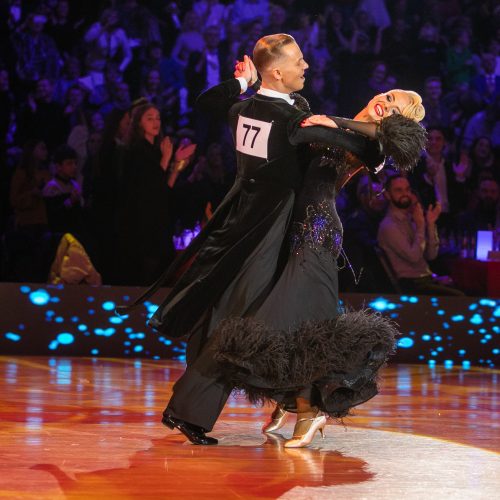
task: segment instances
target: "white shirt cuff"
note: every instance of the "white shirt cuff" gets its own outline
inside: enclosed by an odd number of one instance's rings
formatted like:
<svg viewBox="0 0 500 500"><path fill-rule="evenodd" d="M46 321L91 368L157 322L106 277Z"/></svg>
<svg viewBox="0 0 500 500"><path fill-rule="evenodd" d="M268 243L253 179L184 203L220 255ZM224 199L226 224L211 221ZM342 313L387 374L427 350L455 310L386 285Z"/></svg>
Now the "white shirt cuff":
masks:
<svg viewBox="0 0 500 500"><path fill-rule="evenodd" d="M246 92L248 88L248 84L245 78L243 77L237 77L236 79L240 82L241 90L240 94L241 93L245 93Z"/></svg>

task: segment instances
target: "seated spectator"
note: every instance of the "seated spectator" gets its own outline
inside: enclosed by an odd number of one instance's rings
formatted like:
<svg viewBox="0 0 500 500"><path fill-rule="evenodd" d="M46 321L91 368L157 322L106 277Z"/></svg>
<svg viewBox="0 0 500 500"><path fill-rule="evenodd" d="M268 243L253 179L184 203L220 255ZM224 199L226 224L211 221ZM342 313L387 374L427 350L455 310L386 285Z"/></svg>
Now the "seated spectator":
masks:
<svg viewBox="0 0 500 500"><path fill-rule="evenodd" d="M129 109L131 102L129 86L126 82L122 81L118 81L112 86L111 95L111 101L105 102L100 108L101 114L105 116L115 109L124 111Z"/></svg>
<svg viewBox="0 0 500 500"><path fill-rule="evenodd" d="M176 42L172 50L171 57L184 67L187 65L191 53L197 51L202 52L205 46L205 43L202 35L200 32L200 20L197 14L193 11L190 11L185 14L182 25L182 30L176 40Z"/></svg>
<svg viewBox="0 0 500 500"><path fill-rule="evenodd" d="M65 60L61 75L55 83L53 96L54 100L61 104L63 104L69 88L74 86L80 84L81 72L81 67L80 60L76 57L67 57Z"/></svg>
<svg viewBox="0 0 500 500"><path fill-rule="evenodd" d="M42 191L44 187L50 179L50 174L47 164L48 153L47 148L44 142L37 140L31 140L24 145L23 152L20 164L15 170L11 181L10 192L10 201L14 210L15 218L15 228L30 232L44 232L47 227L47 216L45 204L42 195Z"/></svg>
<svg viewBox="0 0 500 500"><path fill-rule="evenodd" d="M446 64L447 82L449 87L453 89L456 85L465 84L467 85L474 73L474 67L473 54L470 48L471 41L470 32L466 29L459 27L453 35L451 45L448 47L446 55Z"/></svg>
<svg viewBox="0 0 500 500"><path fill-rule="evenodd" d="M482 98L484 104L488 105L492 104L500 93L500 75L496 75L496 57L490 53L483 53L481 56L481 73L472 78L470 84L471 89L477 92Z"/></svg>
<svg viewBox="0 0 500 500"><path fill-rule="evenodd" d="M49 226L52 232L78 234L82 228L83 202L81 185L76 181L77 171L77 154L73 149L66 145L62 145L56 149L53 156L53 160L55 172L54 176L44 187L42 192L47 208Z"/></svg>
<svg viewBox="0 0 500 500"><path fill-rule="evenodd" d="M228 191L234 179L234 173L230 171L224 163L221 145L213 142L208 148L205 156L199 157L190 174L183 182L179 181L176 188L178 203L178 217L180 224L183 228L193 228L197 223L201 223L207 215L207 204L210 213L216 209Z"/></svg>
<svg viewBox="0 0 500 500"><path fill-rule="evenodd" d="M45 282L47 275L48 254L50 255L48 242L49 238L46 206L42 194L43 187L50 180L50 175L47 165L48 151L43 141L31 140L24 145L23 152L19 166L15 169L10 186L10 202L14 212L14 221L13 227L8 228L5 236L6 260L4 280L12 281Z"/></svg>
<svg viewBox="0 0 500 500"><path fill-rule="evenodd" d="M458 226L462 229L470 232L474 234L479 230L493 230L500 222L499 218L500 214L500 192L498 182L492 178L483 178L479 183L477 195L477 199L472 208L467 210L459 216Z"/></svg>
<svg viewBox="0 0 500 500"><path fill-rule="evenodd" d="M203 29L205 29L211 26L215 26L219 28L221 37L224 38L223 28L227 23L228 7L217 0L199 0L193 3L193 10L200 18Z"/></svg>
<svg viewBox="0 0 500 500"><path fill-rule="evenodd" d="M268 0L236 0L233 5L230 18L232 23L241 27L243 25L247 25L255 21L261 22L264 27L267 27L269 23L269 16L270 9Z"/></svg>
<svg viewBox="0 0 500 500"><path fill-rule="evenodd" d="M491 141L487 136L477 137L471 147L469 153L471 164L471 173L469 181L471 186L477 186L480 179L484 176L494 178L500 183L500 162L498 157L493 149Z"/></svg>
<svg viewBox="0 0 500 500"><path fill-rule="evenodd" d="M287 12L283 6L272 3L270 6L269 17L269 22L268 33L283 33L287 32L285 25L287 18ZM325 34L327 34L327 30L325 30Z"/></svg>
<svg viewBox="0 0 500 500"><path fill-rule="evenodd" d="M68 55L72 53L77 42L77 39L74 35L74 26L70 19L70 2L67 0L58 0L55 9L53 9L49 16L49 23L46 31L54 40L60 52L64 55Z"/></svg>
<svg viewBox="0 0 500 500"><path fill-rule="evenodd" d="M41 78L37 83L34 95L29 95L27 104L22 111L19 122L18 141L22 143L31 138L39 138L43 140L50 151L59 144L64 142L68 133L62 106L53 100L53 83L49 80L45 78Z"/></svg>
<svg viewBox="0 0 500 500"><path fill-rule="evenodd" d="M54 40L48 35L43 32L47 19L45 16L33 13L28 16L25 31L17 32L13 37L13 44L15 48L17 59L16 69L19 80L24 83L27 89L32 84L42 78L55 79L59 74L60 69L59 64L60 57Z"/></svg>
<svg viewBox="0 0 500 500"><path fill-rule="evenodd" d="M123 29L119 25L119 15L117 10L113 9L105 9L102 14L100 20L92 25L83 38L87 44L93 69L103 71L106 66L109 62L116 62L121 72L125 70L132 59L132 54L128 38Z"/></svg>
<svg viewBox="0 0 500 500"><path fill-rule="evenodd" d="M383 292L392 291L374 249L377 245L377 232L387 206L387 200L382 194L383 188L381 184L373 182L367 175L359 180L356 191L358 207L345 218L343 222L344 231L343 240L343 247L352 267L352 273L347 265L343 272L339 274L339 278L341 290L351 292ZM354 283L354 275L359 276L359 283Z"/></svg>
<svg viewBox="0 0 500 500"><path fill-rule="evenodd" d="M433 205L439 201L441 208L440 226L452 227L454 216L467 204L468 190L467 177L469 173L469 163L467 155L462 155L461 161L456 164L452 163L446 153L447 143L444 130L434 127L428 129L428 137L426 151L410 176L410 182L414 190L418 195L423 206Z"/></svg>
<svg viewBox="0 0 500 500"><path fill-rule="evenodd" d="M78 173L77 178L78 182L82 183L82 170L87 158L87 147L89 139L92 134L102 135L104 128L104 116L98 111L87 113L84 117L82 123L77 125L71 129L67 142L68 145L75 150L78 156Z"/></svg>
<svg viewBox="0 0 500 500"><path fill-rule="evenodd" d="M421 82L432 75L439 75L442 69L442 65L445 57L445 47L437 24L431 21L425 21L420 28L416 42L411 54L417 81Z"/></svg>
<svg viewBox="0 0 500 500"><path fill-rule="evenodd" d="M477 137L485 136L489 137L492 142L494 148L500 147L500 95L497 96L493 104L489 106L484 110L478 112L471 117L468 121L465 128L463 140L463 147L469 148Z"/></svg>
<svg viewBox="0 0 500 500"><path fill-rule="evenodd" d="M85 123L84 109L85 93L82 87L78 85L74 85L68 89L65 100L64 107L64 111L65 121L69 130L76 126Z"/></svg>
<svg viewBox="0 0 500 500"><path fill-rule="evenodd" d="M167 128L172 131L177 122L179 110L179 93L177 89L171 86L166 86L161 84L160 72L156 69L151 69L146 75L145 80L140 91L140 95L148 101L152 103L160 110L162 123L165 131Z"/></svg>
<svg viewBox="0 0 500 500"><path fill-rule="evenodd" d="M182 27L179 5L175 1L170 1L164 3L159 16L159 27L165 54L170 54L181 31Z"/></svg>
<svg viewBox="0 0 500 500"><path fill-rule="evenodd" d="M389 203L387 212L379 227L378 234L378 242L380 247L385 253L397 278L401 288L404 292L428 295L464 295L460 291L439 283L434 278L427 262L438 257L439 243L436 225L441 209L440 204L436 203L434 207L430 206L424 216L424 210L411 191L410 184L406 178L400 175L396 175L389 178L385 187L385 196Z"/></svg>
<svg viewBox="0 0 500 500"><path fill-rule="evenodd" d="M129 44L131 48L142 47L147 47L151 42L161 43L161 36L157 18L151 12L148 7L139 4L138 0L125 0L120 7L120 23L124 30L129 40Z"/></svg>
<svg viewBox="0 0 500 500"><path fill-rule="evenodd" d="M438 76L430 76L425 80L423 102L426 111L424 119L422 123L426 128L431 127L437 127L448 128L451 124L451 111L442 98L442 79Z"/></svg>
<svg viewBox="0 0 500 500"><path fill-rule="evenodd" d="M203 51L195 51L191 52L185 72L187 85L189 89L189 94L188 103L192 108L196 99L203 91L217 84L231 76L228 72L227 59L227 54L223 53L220 41L220 29L214 25L205 29L204 35L205 47Z"/></svg>

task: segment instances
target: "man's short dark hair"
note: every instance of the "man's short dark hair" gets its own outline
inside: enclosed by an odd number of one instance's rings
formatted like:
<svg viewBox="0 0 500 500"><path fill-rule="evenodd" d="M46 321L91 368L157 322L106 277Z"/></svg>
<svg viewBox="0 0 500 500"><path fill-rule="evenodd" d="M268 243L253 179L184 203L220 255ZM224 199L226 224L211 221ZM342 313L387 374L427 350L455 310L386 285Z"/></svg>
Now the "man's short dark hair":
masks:
<svg viewBox="0 0 500 500"><path fill-rule="evenodd" d="M387 179L384 185L384 187L385 191L389 191L394 180L402 178L407 179L407 177L401 174L394 174Z"/></svg>
<svg viewBox="0 0 500 500"><path fill-rule="evenodd" d="M55 164L62 164L65 160L72 159L77 160L78 156L75 150L69 146L65 144L58 146L55 150L53 154L53 160Z"/></svg>

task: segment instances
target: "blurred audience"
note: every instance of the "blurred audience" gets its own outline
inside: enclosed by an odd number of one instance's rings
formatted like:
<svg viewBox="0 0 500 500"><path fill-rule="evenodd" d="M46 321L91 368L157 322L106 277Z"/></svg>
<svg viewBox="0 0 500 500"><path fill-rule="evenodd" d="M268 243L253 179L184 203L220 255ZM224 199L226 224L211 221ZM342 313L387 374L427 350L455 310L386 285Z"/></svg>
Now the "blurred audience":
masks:
<svg viewBox="0 0 500 500"><path fill-rule="evenodd" d="M74 221L62 224L58 217L69 216L67 204L79 214L82 235L75 235L108 285L128 281L115 264L125 247L119 243L130 228L122 229L130 219L147 227L157 221L146 257L149 271L134 282L145 284L154 273L156 259L159 268L175 255L171 239L204 223L232 183L235 174L231 138L225 123L193 113L195 97L204 89L232 75L234 61L251 52L257 39L270 32L294 33L310 66L303 92L315 112L351 116L374 94L393 87L410 88L422 94L427 113L423 123L429 130L429 147L409 180L424 209L440 201L442 212L436 221L447 241L460 239L460 223L474 228L499 227L495 212L495 187L500 179L499 161L500 137L500 46L494 8L463 0L451 2L388 2L381 0L338 2L283 0L196 0L192 2L120 0L82 4L66 0L6 2L0 17L0 229L11 267L0 279L47 280L46 256L54 253L62 234L49 230L67 229ZM344 215L346 253L356 269L365 268L358 286L341 274L341 286L351 290L374 291L385 288L383 276L371 276L371 269L379 271L368 241L373 243L385 196L375 196L381 187L362 179L339 194L339 209ZM129 132L133 109L148 102L159 112L160 128L152 143L144 138L131 144ZM161 135L171 137L172 158L166 171L158 166L162 159ZM63 145L73 148L77 156L63 166L57 159ZM194 159L190 154L179 173L174 165L192 143L197 145ZM135 197L134 210L124 218L125 200ZM159 245L165 247L162 264L160 257ZM131 171L138 177L130 184Z"/></svg>

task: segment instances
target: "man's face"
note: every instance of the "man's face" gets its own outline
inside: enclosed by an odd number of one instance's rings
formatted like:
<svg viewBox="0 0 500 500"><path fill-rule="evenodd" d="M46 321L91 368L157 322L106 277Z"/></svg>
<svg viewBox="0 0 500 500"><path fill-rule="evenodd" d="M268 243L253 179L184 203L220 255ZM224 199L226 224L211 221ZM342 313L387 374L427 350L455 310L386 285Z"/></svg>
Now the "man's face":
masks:
<svg viewBox="0 0 500 500"><path fill-rule="evenodd" d="M299 91L304 87L305 77L304 75L305 71L309 66L305 60L299 46L295 43L289 43L282 48L282 55L273 69L278 72L281 77L281 82L284 88L284 91L289 93Z"/></svg>
<svg viewBox="0 0 500 500"><path fill-rule="evenodd" d="M386 192L386 195L390 203L398 208L405 209L410 207L412 202L412 194L410 185L407 179L403 178L397 178L392 181L389 188Z"/></svg>
<svg viewBox="0 0 500 500"><path fill-rule="evenodd" d="M483 205L488 208L494 208L499 200L499 188L498 184L495 180L491 179L486 179L481 182L479 188L479 197Z"/></svg>

